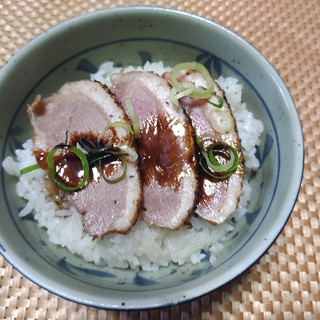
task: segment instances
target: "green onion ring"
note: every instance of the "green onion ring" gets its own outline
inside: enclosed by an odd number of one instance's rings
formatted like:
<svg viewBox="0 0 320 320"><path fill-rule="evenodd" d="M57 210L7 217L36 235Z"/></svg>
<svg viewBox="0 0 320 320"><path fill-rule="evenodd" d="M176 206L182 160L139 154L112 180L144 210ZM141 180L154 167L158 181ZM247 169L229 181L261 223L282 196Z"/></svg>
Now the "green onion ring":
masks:
<svg viewBox="0 0 320 320"><path fill-rule="evenodd" d="M123 157L122 156L118 156L117 160L120 160L123 165L123 171L121 175L119 177L112 179L107 178L104 173L102 167L101 159L99 159L99 171L101 175L104 179L106 182L111 184L119 182L121 180L122 180L126 173L127 167L127 163Z"/></svg>
<svg viewBox="0 0 320 320"><path fill-rule="evenodd" d="M228 145L226 146L230 152L229 153L227 152L214 150L215 145L211 147L207 150L207 155L202 155L205 157L208 167L212 170L216 172L227 172L234 171L237 166L238 162L238 155L235 149L232 147ZM229 159L225 164L222 164L217 160L215 156L219 154L222 154L230 158Z"/></svg>
<svg viewBox="0 0 320 320"><path fill-rule="evenodd" d="M59 144L51 150L48 154L46 161L48 166L50 179L56 183L58 187L64 190L69 191L73 191L78 190L84 187L89 177L89 165L86 157L84 153L79 149L75 147L66 145L64 144ZM83 169L84 173L81 182L76 186L70 186L64 183L57 177L56 172L54 160L54 157L58 149L63 149L73 153L78 157L81 162Z"/></svg>
<svg viewBox="0 0 320 320"><path fill-rule="evenodd" d="M210 176L219 179L224 179L228 177L235 171L238 166L239 162L239 158L237 150L233 147L223 142L217 142L213 144L208 148L204 148L203 144L206 138L211 139L216 139L213 135L209 134L204 134L201 138L195 134L195 140L201 152L201 158L199 163L204 172ZM221 155L229 158L227 162L223 164L219 162L216 158L217 155ZM220 145L224 149L217 149ZM205 161L205 164L202 162Z"/></svg>
<svg viewBox="0 0 320 320"><path fill-rule="evenodd" d="M192 87L192 91L187 95L194 98L204 99L209 98L212 94L214 87L214 82L211 76L206 68L201 64L197 62L193 61L194 62L187 62L178 64L174 66L171 72L171 82L173 87L177 89L178 92L182 92ZM201 74L207 83L207 88L201 87L195 89L193 83L189 82L179 82L177 78L178 78L178 73L183 70L191 70L189 69L197 71Z"/></svg>
<svg viewBox="0 0 320 320"><path fill-rule="evenodd" d="M98 138L98 142L101 141L103 137L110 128L114 128L121 127L125 129L129 134L130 136L130 140L128 144L130 146L132 145L133 141L134 132L133 131L129 124L123 121L117 121L110 123L103 129Z"/></svg>
<svg viewBox="0 0 320 320"><path fill-rule="evenodd" d="M214 106L220 109L221 107L222 109L224 101L222 97L214 93L211 95L215 97L220 101L218 103L214 103L214 102L210 100L210 98L206 101L209 101L207 102Z"/></svg>

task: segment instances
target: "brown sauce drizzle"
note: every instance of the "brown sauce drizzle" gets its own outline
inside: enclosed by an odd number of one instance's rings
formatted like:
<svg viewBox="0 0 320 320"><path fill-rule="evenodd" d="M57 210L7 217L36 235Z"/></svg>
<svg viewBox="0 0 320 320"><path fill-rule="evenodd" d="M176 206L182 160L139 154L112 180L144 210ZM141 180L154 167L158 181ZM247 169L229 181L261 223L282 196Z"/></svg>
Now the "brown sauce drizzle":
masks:
<svg viewBox="0 0 320 320"><path fill-rule="evenodd" d="M83 177L83 168L80 159L73 153L63 149L57 151L56 155L54 157L56 172L57 177L65 184L71 186L78 186ZM104 176L108 179L113 179L120 175L123 169L123 163L115 156L111 155L102 161L102 168ZM93 141L97 141L98 135L92 132L88 133L74 133L69 137L68 146L76 146L80 139L84 137ZM39 166L44 170L48 170L48 166L46 160L49 152L39 149L33 152ZM98 163L93 163L90 167L90 171L89 182L98 181L102 178ZM117 139L115 129L111 128L113 134L112 143ZM90 156L88 160L90 163Z"/></svg>
<svg viewBox="0 0 320 320"><path fill-rule="evenodd" d="M181 138L174 132L173 121L164 113L151 117L150 121L146 121L143 128L142 127L143 134L141 138L137 143L140 162L140 169L143 182L147 186L151 184L153 179L161 186L173 187L172 188L177 191L180 185L179 176L182 171L182 166L187 162L189 163L190 159L182 159L186 153L178 143Z"/></svg>

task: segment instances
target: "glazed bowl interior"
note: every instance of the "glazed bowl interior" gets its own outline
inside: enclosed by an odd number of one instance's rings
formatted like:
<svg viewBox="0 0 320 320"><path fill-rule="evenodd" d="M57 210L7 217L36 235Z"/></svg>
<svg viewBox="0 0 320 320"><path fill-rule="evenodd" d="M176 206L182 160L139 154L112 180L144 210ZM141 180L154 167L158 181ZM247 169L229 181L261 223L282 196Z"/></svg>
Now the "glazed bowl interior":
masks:
<svg viewBox="0 0 320 320"><path fill-rule="evenodd" d="M199 264L179 266L173 264L154 273L140 272L101 267L85 262L79 257L70 254L66 249L57 247L49 242L45 230L41 229L32 218L18 218L18 212L26 204L17 195L15 189L16 180L1 169L1 198L0 253L25 276L44 288L67 299L80 303L104 308L127 309L142 309L174 304L197 297L215 289L235 278L260 258L278 236L292 212L300 186L303 167L303 142L300 123L293 101L285 85L271 64L245 40L218 24L190 14L162 8L140 7L125 7L99 11L84 15L65 22L45 32L21 49L0 71L0 114L1 160L10 155L27 139L32 137L32 129L26 113L26 106L34 100L35 95L49 96L66 82L89 78L105 60L109 60L120 66L141 65L148 61L163 61L165 65L172 66L179 62L196 60L206 65L214 78L220 75L237 77L243 85L243 99L256 118L262 120L265 128L257 154L261 165L250 181L254 190L248 207L248 211L235 226L225 242L223 252L217 258L216 265L211 265L207 259Z"/></svg>

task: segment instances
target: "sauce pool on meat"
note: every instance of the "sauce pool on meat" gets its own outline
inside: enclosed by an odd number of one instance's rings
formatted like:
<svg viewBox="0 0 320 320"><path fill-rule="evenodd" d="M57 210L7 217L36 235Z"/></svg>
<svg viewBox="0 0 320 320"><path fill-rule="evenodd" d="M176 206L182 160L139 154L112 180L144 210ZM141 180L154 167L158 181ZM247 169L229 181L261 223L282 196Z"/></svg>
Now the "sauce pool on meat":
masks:
<svg viewBox="0 0 320 320"><path fill-rule="evenodd" d="M153 177L161 187L171 187L176 191L179 189L181 182L177 172L181 171L181 161L184 161L183 156L184 150L177 148L176 142L181 124L179 120L175 122L163 113L159 113L151 122L147 121L143 125L142 129L144 137L137 144L140 151L140 168L143 182L146 186L153 183ZM190 162L192 162L193 154L190 154Z"/></svg>

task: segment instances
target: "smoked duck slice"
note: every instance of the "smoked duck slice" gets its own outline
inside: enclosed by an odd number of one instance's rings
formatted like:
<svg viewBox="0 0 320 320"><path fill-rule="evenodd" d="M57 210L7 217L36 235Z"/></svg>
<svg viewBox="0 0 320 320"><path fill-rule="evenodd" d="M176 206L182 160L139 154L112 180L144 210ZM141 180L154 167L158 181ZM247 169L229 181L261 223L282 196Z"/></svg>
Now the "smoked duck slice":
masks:
<svg viewBox="0 0 320 320"><path fill-rule="evenodd" d="M199 192L195 210L198 215L213 224L219 224L223 222L236 210L242 189L242 184L244 173L243 159L240 141L235 120L223 90L214 82L214 92L212 92L212 96L207 99L193 98L189 96L185 96L179 99L179 104L184 108L190 119L196 136L200 138L204 137L207 144L221 143L226 144L234 148L237 152L239 161L236 169L228 178L222 179L218 179L209 175L204 171L199 168ZM183 70L178 75L179 82L188 82L193 84L195 88L206 88L207 85L206 80L202 74L194 70ZM170 74L167 73L163 76L170 82Z"/></svg>
<svg viewBox="0 0 320 320"><path fill-rule="evenodd" d="M192 135L192 128L182 108L174 106L170 98L170 85L165 79L152 72L143 72L133 71L126 73L116 73L111 76L111 89L122 104L126 109L126 98L130 101L139 123L140 131L140 137L137 141L137 146L139 157L139 164L143 186L143 218L148 224L173 230L180 228L194 208L198 184L197 177L194 141Z"/></svg>
<svg viewBox="0 0 320 320"><path fill-rule="evenodd" d="M96 147L99 139L100 145L124 145L137 155L135 146L126 145L130 137L127 130L121 127L113 127L111 135L101 136L107 126L111 123L118 122L130 124L125 112L108 88L97 82L83 80L64 84L57 93L43 100L39 95L28 109L28 113L34 130L34 152L38 163L43 169L47 169L46 156L56 146L61 144L77 147L83 140ZM88 181L84 187L77 191L66 192L65 196L81 215L83 231L94 237L102 237L106 234L113 232L127 233L136 221L142 198L142 188L137 159L132 158L125 163L127 167L123 178L115 183L107 183L97 165L92 165ZM107 165L114 175L120 174L123 169L124 163L113 157ZM72 173L67 177L70 181ZM65 170L71 170L70 166Z"/></svg>

